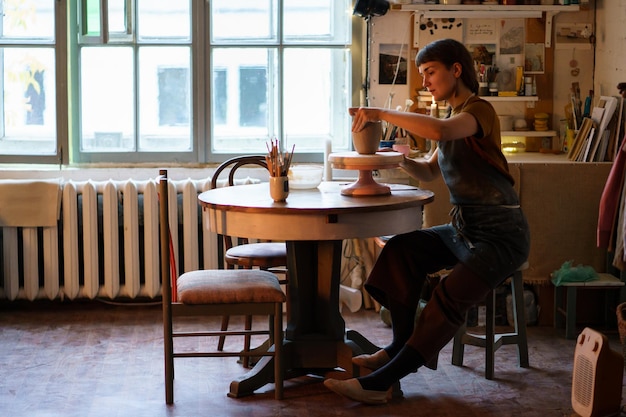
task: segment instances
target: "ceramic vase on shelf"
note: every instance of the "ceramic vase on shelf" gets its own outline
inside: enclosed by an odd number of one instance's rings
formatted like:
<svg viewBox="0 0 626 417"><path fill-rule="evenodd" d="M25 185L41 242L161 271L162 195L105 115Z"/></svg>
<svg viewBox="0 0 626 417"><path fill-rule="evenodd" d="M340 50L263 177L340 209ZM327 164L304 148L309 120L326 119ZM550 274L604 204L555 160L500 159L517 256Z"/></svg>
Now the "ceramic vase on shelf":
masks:
<svg viewBox="0 0 626 417"><path fill-rule="evenodd" d="M382 138L382 122L368 122L363 129L358 132L352 132L352 139L355 150L360 154L375 154L379 147L380 142Z"/></svg>
<svg viewBox="0 0 626 417"><path fill-rule="evenodd" d="M289 194L289 185L288 176L280 176L278 177L269 177L269 183L270 195L272 199L276 202L284 202L287 198Z"/></svg>

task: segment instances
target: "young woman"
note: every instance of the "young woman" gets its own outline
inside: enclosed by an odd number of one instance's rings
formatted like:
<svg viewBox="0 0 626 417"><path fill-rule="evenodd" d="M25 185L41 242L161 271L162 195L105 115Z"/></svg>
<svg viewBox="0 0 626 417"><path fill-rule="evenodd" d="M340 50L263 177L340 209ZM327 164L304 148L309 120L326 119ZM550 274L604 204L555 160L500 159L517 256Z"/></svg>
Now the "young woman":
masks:
<svg viewBox="0 0 626 417"><path fill-rule="evenodd" d="M450 341L464 321L467 310L485 299L489 291L497 286L526 261L529 251L529 232L500 143L500 129L497 116L491 104L476 96L478 84L471 56L465 46L454 40L442 38L420 49L415 62L423 78L423 84L437 101L446 100L451 110L447 118L438 119L419 114L376 108L350 108L353 117L352 131L359 131L369 122L384 121L436 142L438 147L429 159L417 160L406 159L399 165L411 176L422 181L430 181L442 175L449 190L452 205L451 223L396 236L389 240L382 251L365 285L370 295L391 312L393 340L390 344L372 355L361 355L352 359L354 363L375 371L367 376L345 380L327 379L324 383L331 390L354 400L371 404L385 403L391 385L428 362ZM436 288L416 323L414 319L422 286L427 274L451 267L451 272Z"/></svg>

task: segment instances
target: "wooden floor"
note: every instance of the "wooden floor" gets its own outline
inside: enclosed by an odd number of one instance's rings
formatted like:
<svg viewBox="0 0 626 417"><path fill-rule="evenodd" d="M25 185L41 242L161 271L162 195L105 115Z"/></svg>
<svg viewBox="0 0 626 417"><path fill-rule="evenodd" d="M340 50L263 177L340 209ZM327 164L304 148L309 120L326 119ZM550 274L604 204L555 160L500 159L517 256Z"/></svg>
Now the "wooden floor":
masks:
<svg viewBox="0 0 626 417"><path fill-rule="evenodd" d="M483 349L467 347L464 367L451 366L451 344L441 352L438 371L424 369L401 380L404 397L383 406L365 406L340 397L324 388L319 378L308 377L287 381L284 401L273 400L273 386L268 385L252 396L235 400L226 396L230 380L246 371L233 358L203 359L179 359L176 363L175 404L169 407L164 402L161 319L159 306L114 306L98 302L80 303L0 303L0 416L61 417L120 417L239 416L251 417L268 416L298 417L319 416L439 416L444 417L571 416L571 372L575 342L564 338L564 331L543 327L529 327L531 369L518 368L514 346L504 346L497 353L495 380L489 381L483 378ZM383 345L390 339L390 331L371 310L344 314L348 328L360 331L377 345ZM611 337L615 350L621 349L614 333Z"/></svg>

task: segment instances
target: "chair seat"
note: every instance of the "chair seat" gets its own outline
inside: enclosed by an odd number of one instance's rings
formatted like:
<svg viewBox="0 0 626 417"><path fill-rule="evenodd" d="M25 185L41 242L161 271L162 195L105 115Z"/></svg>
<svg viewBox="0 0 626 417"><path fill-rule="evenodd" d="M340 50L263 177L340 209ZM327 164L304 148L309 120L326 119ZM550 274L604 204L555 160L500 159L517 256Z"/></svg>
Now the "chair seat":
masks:
<svg viewBox="0 0 626 417"><path fill-rule="evenodd" d="M277 277L271 272L260 270L244 269L240 270L202 270L187 272L180 276L177 281L178 301L185 304L225 304L248 303L265 303L286 302L286 297L281 288ZM248 289L242 292L242 288Z"/></svg>
<svg viewBox="0 0 626 417"><path fill-rule="evenodd" d="M227 250L225 254L225 258L227 262L241 266L248 267L258 266L263 267L270 267L286 265L286 244L283 242L264 242L262 243L252 243L235 246Z"/></svg>

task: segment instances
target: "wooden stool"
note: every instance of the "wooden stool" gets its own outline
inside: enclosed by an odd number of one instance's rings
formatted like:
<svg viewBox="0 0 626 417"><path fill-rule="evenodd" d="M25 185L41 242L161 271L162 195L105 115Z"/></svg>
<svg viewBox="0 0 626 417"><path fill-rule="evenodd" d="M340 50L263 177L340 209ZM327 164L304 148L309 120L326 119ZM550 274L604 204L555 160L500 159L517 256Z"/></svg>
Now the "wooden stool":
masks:
<svg viewBox="0 0 626 417"><path fill-rule="evenodd" d="M577 294L578 288L602 290L605 290L605 323L608 319L608 307L610 294L609 290L619 289L625 285L620 279L608 273L598 273L599 279L597 280L585 282L567 282L555 287L554 296L554 323L555 327L565 327L566 339L574 339L577 337L576 326L576 316ZM562 308L563 292L566 288L566 300L565 309Z"/></svg>
<svg viewBox="0 0 626 417"><path fill-rule="evenodd" d="M452 359L452 365L463 366L464 345L471 345L485 348L485 378L489 380L493 379L494 371L495 352L503 345L513 344L517 345L519 367L529 368L528 346L527 341L525 307L522 271L528 268L528 262L526 262L511 276L512 308L514 324L514 333L495 333L495 309L496 299L494 290L490 291L485 301L486 305L486 327L484 335L469 333L467 327L467 315L465 324L459 329L454 337Z"/></svg>

